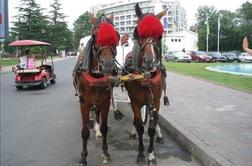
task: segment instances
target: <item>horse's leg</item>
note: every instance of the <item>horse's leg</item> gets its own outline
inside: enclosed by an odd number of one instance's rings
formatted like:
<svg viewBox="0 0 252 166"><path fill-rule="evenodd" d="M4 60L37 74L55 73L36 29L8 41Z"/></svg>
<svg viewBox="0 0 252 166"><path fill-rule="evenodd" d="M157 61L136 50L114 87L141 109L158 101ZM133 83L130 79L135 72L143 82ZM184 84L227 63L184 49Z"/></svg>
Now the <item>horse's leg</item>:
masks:
<svg viewBox="0 0 252 166"><path fill-rule="evenodd" d="M107 136L108 128L107 124L107 120L109 109L109 105L110 103L109 100L107 106L102 108L101 111L101 125L100 130L102 134L102 141L103 139L102 148L103 152L102 157L102 161L104 164L109 163L110 157L109 153L108 153Z"/></svg>
<svg viewBox="0 0 252 166"><path fill-rule="evenodd" d="M81 134L83 141L83 145L82 149L81 158L79 162L79 165L82 166L86 166L87 164L86 158L88 154L87 147L87 141L89 137L90 133L89 129L87 125L88 125L89 117L89 108L85 107L84 103L82 103L80 104L82 117L83 127L81 133Z"/></svg>
<svg viewBox="0 0 252 166"><path fill-rule="evenodd" d="M155 103L155 109L151 110L152 117L150 117L149 124L148 133L150 138L148 152L149 153L148 160L148 164L152 163L152 165L156 165L156 160L154 154L154 145L153 145L155 133L156 133L156 129L158 117L158 111L160 107L160 100L156 100Z"/></svg>
<svg viewBox="0 0 252 166"><path fill-rule="evenodd" d="M134 118L133 122L132 129L131 128L129 139L134 140L135 140L137 136L136 137L137 133L135 125L136 123Z"/></svg>
<svg viewBox="0 0 252 166"><path fill-rule="evenodd" d="M96 138L97 140L101 138L102 136L100 129L100 111L97 111L96 113L96 117L95 128Z"/></svg>
<svg viewBox="0 0 252 166"><path fill-rule="evenodd" d="M137 157L137 163L145 163L144 148L143 139L142 139L144 131L144 127L141 122L141 119L140 108L136 103L132 103L132 108L134 113L134 117L135 125L138 135L139 141L139 148L138 146L139 153Z"/></svg>
<svg viewBox="0 0 252 166"><path fill-rule="evenodd" d="M159 144L163 144L164 142L163 136L159 125L157 122L155 129L157 136L157 141Z"/></svg>

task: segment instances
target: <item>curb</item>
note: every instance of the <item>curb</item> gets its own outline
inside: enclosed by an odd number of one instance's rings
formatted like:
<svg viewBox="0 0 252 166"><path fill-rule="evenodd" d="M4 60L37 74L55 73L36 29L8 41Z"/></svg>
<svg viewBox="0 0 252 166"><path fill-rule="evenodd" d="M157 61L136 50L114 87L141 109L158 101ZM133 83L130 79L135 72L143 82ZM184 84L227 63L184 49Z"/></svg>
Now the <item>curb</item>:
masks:
<svg viewBox="0 0 252 166"><path fill-rule="evenodd" d="M201 139L187 131L180 127L175 121L170 119L168 120L164 118L160 113L159 116L159 123L179 144L195 158L203 165L208 166L229 166L234 165L234 164L230 162L225 158L216 152L212 150L211 149L207 144L208 143L203 142Z"/></svg>
<svg viewBox="0 0 252 166"><path fill-rule="evenodd" d="M178 125L175 120L170 119L166 119L161 115L168 111L163 109L165 108L163 107L164 106L160 107L159 118L159 122L158 122L178 143L188 152L203 165L208 166L230 166L235 165L219 154L215 151L214 151L204 142L194 135L185 130ZM118 102L118 108L121 109L131 108L129 103L126 103Z"/></svg>

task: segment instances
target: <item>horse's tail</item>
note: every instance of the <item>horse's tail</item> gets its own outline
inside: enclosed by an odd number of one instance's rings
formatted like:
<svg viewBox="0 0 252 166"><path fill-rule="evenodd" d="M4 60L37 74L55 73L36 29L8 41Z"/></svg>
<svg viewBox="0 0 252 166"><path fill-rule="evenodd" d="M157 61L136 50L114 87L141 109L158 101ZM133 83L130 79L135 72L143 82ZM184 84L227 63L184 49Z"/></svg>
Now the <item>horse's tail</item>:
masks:
<svg viewBox="0 0 252 166"><path fill-rule="evenodd" d="M78 96L79 95L78 86L78 78L79 80L78 76L79 78L78 74L79 76L77 69L77 67L75 67L73 73L72 74L73 80L73 84L75 91L75 96Z"/></svg>
<svg viewBox="0 0 252 166"><path fill-rule="evenodd" d="M81 62L83 58L82 53L81 55L81 51L80 54L78 54L77 60L74 68L72 73L73 81L73 85L75 89L75 96L78 96L79 95L78 88L79 71L79 69L81 66Z"/></svg>

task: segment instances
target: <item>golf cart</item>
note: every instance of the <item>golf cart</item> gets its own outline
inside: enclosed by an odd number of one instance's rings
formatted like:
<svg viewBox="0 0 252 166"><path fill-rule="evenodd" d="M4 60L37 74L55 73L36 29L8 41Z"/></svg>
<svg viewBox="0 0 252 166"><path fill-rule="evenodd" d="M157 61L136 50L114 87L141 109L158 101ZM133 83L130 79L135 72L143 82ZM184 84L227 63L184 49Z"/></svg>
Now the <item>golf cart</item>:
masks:
<svg viewBox="0 0 252 166"><path fill-rule="evenodd" d="M43 89L47 88L47 83L49 80L51 84L55 84L56 82L56 76L54 72L54 65L52 56L50 55L51 59L49 64L47 61L47 55L44 54L45 51L44 48L50 46L51 44L44 42L32 40L21 40L10 43L9 46L15 46L21 48L19 49L30 48L36 46L40 46L42 49L41 59L39 58L41 61L40 65L36 66L36 63L34 68L30 69L31 68L23 68L17 67L12 69L15 74L15 85L18 90L23 89L23 87L32 86L38 86ZM28 59L27 62L28 64Z"/></svg>

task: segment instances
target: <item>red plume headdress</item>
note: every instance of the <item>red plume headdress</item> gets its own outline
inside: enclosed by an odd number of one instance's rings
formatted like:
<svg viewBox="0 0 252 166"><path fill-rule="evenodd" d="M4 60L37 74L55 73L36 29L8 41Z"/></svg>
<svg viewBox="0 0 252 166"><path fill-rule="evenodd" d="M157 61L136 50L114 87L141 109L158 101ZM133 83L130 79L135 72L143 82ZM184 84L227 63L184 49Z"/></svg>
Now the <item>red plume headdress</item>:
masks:
<svg viewBox="0 0 252 166"><path fill-rule="evenodd" d="M106 23L101 23L99 26L96 39L97 44L103 46L114 46L118 45L118 43L119 39L118 34L114 28L112 24Z"/></svg>
<svg viewBox="0 0 252 166"><path fill-rule="evenodd" d="M142 18L138 24L137 30L138 32L138 36L141 37L148 37L161 38L163 33L163 27L159 19L157 18L153 15L147 15Z"/></svg>

